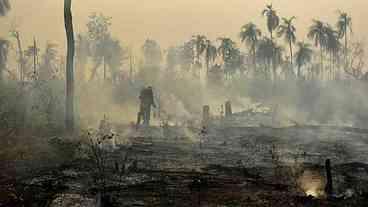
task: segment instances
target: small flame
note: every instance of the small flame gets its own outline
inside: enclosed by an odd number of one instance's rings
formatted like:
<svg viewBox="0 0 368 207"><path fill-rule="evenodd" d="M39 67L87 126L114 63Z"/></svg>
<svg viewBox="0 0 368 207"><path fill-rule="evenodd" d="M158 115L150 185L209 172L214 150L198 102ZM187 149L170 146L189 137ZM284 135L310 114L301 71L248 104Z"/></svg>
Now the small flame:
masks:
<svg viewBox="0 0 368 207"><path fill-rule="evenodd" d="M318 192L314 189L310 189L305 192L307 196L319 197L317 196L319 196Z"/></svg>
<svg viewBox="0 0 368 207"><path fill-rule="evenodd" d="M323 189L324 182L322 177L318 172L306 171L305 171L303 175L299 178L299 181L301 185L301 187L304 191L307 196L320 197L324 194L322 189Z"/></svg>

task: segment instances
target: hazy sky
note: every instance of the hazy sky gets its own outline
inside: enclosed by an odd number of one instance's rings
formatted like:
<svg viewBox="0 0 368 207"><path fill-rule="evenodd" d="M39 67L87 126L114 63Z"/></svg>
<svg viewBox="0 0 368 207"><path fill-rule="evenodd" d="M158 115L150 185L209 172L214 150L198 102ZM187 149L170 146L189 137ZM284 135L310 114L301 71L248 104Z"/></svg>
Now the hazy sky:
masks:
<svg viewBox="0 0 368 207"><path fill-rule="evenodd" d="M113 18L112 33L126 44L141 45L145 38L149 37L158 40L163 47L173 44L178 44L190 38L192 34L204 34L212 39L222 36L237 38L240 26L250 21L257 23L265 32L265 20L260 14L266 4L272 1L279 15L287 17L295 15L299 39L305 39L305 32L313 18L317 18L335 24L338 9L349 12L353 18L355 34L357 38L365 38L368 31L368 0L240 0L73 0L73 10L76 33L86 31L85 25L88 15L92 12L101 12ZM43 42L52 40L64 45L63 4L63 0L10 0L12 4L12 10L7 18L0 18L0 36L6 36L10 25L16 23L21 31L24 41L29 45L34 35Z"/></svg>

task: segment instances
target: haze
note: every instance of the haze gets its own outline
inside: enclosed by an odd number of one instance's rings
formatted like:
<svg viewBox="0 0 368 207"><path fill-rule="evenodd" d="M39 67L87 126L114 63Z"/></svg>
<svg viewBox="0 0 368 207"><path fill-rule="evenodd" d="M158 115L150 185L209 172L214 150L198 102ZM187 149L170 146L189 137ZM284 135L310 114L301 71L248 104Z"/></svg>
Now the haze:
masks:
<svg viewBox="0 0 368 207"><path fill-rule="evenodd" d="M112 33L126 44L142 45L144 40L149 37L158 41L164 48L170 45L179 44L188 39L194 34L203 34L212 39L222 36L227 36L237 40L239 29L242 25L250 21L257 23L265 31L265 21L260 14L265 5L271 1L256 0L153 0L80 0L73 2L73 10L76 33L86 31L85 25L88 15L93 12L100 12L113 18ZM39 0L35 1L25 0L12 0L12 10L9 16L0 20L0 36L6 36L11 25L17 25L23 33L23 38L27 44L31 42L33 36L42 41L52 40L64 45L63 6L63 0ZM348 12L353 18L355 39L365 39L367 30L366 23L368 2L364 0L296 0L274 0L273 4L280 16L297 16L296 24L298 31L298 39L305 39L305 33L313 17L335 24L338 9Z"/></svg>

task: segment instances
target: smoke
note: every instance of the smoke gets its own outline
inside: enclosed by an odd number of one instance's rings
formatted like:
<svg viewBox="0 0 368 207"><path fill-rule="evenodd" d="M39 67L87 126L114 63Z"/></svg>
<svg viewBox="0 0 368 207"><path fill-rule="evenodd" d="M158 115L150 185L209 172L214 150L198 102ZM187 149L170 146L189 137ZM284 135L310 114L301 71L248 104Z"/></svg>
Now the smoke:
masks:
<svg viewBox="0 0 368 207"><path fill-rule="evenodd" d="M114 86L110 84L106 83L105 84L100 82L101 83L87 83L78 90L77 105L78 110L80 118L80 123L82 127L91 127L96 128L100 120L104 119L104 116L108 118L110 122L126 125L136 121L137 113L139 109L138 98L139 93L134 89L128 89L130 88L123 89L123 85L118 86ZM122 91L119 93L115 92L121 87ZM136 96L131 95L128 93L136 93Z"/></svg>
<svg viewBox="0 0 368 207"><path fill-rule="evenodd" d="M159 126L162 120L168 120L174 124L201 119L203 105L209 105L211 115L217 116L224 111L224 105L226 101L232 101L233 112L237 113L251 109L256 112L268 112L273 111L281 126L299 124L318 124L355 127L364 127L362 123L368 118L368 108L364 103L368 102L365 92L368 88L365 83L353 81L335 81L323 82L319 81L301 82L284 80L276 83L276 90L273 82L261 80L251 80L243 77L237 78L230 83L202 84L200 79L188 75L172 74L162 70L147 71L144 75L151 79L136 77L135 81L124 80L117 85L96 82L83 84L78 91L78 105L82 126L96 126L99 120L106 116L113 122L123 124L129 124L136 121L139 104L139 91L145 86L153 86L157 108L153 109L153 124ZM153 76L153 72L158 73Z"/></svg>

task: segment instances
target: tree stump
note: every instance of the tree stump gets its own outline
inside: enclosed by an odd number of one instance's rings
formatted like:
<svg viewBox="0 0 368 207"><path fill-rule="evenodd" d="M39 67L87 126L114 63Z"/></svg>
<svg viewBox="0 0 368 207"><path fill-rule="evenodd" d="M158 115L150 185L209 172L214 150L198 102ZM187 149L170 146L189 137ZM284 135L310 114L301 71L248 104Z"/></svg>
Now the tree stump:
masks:
<svg viewBox="0 0 368 207"><path fill-rule="evenodd" d="M210 118L210 109L209 105L204 105L203 107L202 122L202 126L204 127L208 127L209 122Z"/></svg>
<svg viewBox="0 0 368 207"><path fill-rule="evenodd" d="M326 181L325 192L327 196L327 197L331 197L333 193L333 184L331 170L331 166L330 161L328 158L325 162L326 177Z"/></svg>
<svg viewBox="0 0 368 207"><path fill-rule="evenodd" d="M230 101L227 101L225 104L225 117L228 117L232 115L232 106Z"/></svg>

